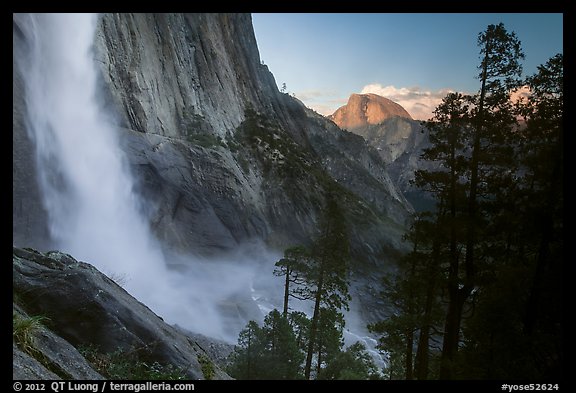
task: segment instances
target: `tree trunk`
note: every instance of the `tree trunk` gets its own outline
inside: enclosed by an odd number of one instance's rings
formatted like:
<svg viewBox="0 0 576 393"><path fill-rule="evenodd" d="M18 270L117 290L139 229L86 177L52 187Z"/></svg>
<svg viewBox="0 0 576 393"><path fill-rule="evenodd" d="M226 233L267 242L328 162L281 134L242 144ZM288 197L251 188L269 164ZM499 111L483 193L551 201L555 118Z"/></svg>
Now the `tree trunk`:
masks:
<svg viewBox="0 0 576 393"><path fill-rule="evenodd" d="M287 318L288 310L289 291L290 275L290 269L288 265L286 268L285 288L284 295L283 316Z"/></svg>
<svg viewBox="0 0 576 393"><path fill-rule="evenodd" d="M428 355L429 345L430 329L430 324L425 322L421 328L420 331L416 356L415 361L415 378L419 380L426 380L428 377L428 364L429 360Z"/></svg>
<svg viewBox="0 0 576 393"><path fill-rule="evenodd" d="M425 304L423 318L423 322L420 331L416 356L415 361L415 378L419 380L425 380L428 378L429 358L429 345L431 324L433 304L435 293L436 279L435 272L438 260L438 247L437 242L435 242L432 259L428 271L429 275L429 279L427 283Z"/></svg>
<svg viewBox="0 0 576 393"><path fill-rule="evenodd" d="M451 379L453 375L452 370L452 364L458 351L460 327L463 307L466 300L472 291L475 271L474 251L476 243L477 197L479 180L478 175L480 159L481 139L484 119L484 105L486 93L487 70L490 51L490 42L487 40L484 60L482 64L481 88L478 113L476 119L476 128L473 141L470 168L471 172L468 199L466 234L465 269L464 287L459 288L458 271L459 262L455 247L455 231L451 231L451 263L449 277L449 301L446 319L440 370L440 379Z"/></svg>
<svg viewBox="0 0 576 393"><path fill-rule="evenodd" d="M407 332L406 346L405 369L405 380L413 380L413 360L412 362L413 354L414 331L411 327Z"/></svg>
<svg viewBox="0 0 576 393"><path fill-rule="evenodd" d="M322 343L321 339L318 343L318 349L317 364L316 371L318 377L320 375L322 359Z"/></svg>
<svg viewBox="0 0 576 393"><path fill-rule="evenodd" d="M464 304L469 295L470 291L466 287L459 290L449 292L456 292L450 298L446 320L441 359L440 374L439 378L443 380L454 378L452 367L458 350L459 342L459 334L460 330L462 313Z"/></svg>
<svg viewBox="0 0 576 393"><path fill-rule="evenodd" d="M321 298L322 300L322 294L324 274L323 270L320 270L315 299L315 303L313 315L310 328L310 332L308 345L307 356L305 366L305 378L310 380L310 376L315 343L318 326Z"/></svg>
<svg viewBox="0 0 576 393"><path fill-rule="evenodd" d="M544 279L546 268L548 264L550 249L550 244L552 237L554 224L553 219L554 203L559 192L560 175L561 169L561 162L559 158L562 154L562 133L560 130L556 147L556 156L552 157L554 164L550 177L550 183L547 191L546 206L543 212L543 222L541 226L541 237L537 257L535 274L534 275L530 292L527 301L524 321L523 332L528 335L532 334L538 318L538 302L541 295L542 282Z"/></svg>

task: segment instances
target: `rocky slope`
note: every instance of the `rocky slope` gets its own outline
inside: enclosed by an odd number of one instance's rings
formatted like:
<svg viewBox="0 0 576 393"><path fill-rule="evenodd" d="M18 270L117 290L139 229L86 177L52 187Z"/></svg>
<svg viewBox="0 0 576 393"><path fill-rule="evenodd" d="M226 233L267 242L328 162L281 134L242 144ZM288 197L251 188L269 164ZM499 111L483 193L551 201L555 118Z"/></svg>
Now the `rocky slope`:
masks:
<svg viewBox="0 0 576 393"><path fill-rule="evenodd" d="M387 169L393 182L397 185L409 201L417 208L428 207L430 202L424 195L413 187L410 183L414 178L414 172L419 169L427 169L431 165L419 159L423 149L429 146L428 133L419 121L413 120L404 108L386 98L373 94L351 94L348 104L336 110L329 118L334 121L338 126L363 137L370 145L374 147L387 165Z"/></svg>
<svg viewBox="0 0 576 393"><path fill-rule="evenodd" d="M77 349L91 347L102 353L119 352L137 354L137 360L152 364L156 362L163 366L171 365L176 369L180 369L188 379L207 379L205 362L211 362L211 379L231 379L212 359L216 351L205 351L195 339L178 328L168 325L148 308L131 296L112 280L88 264L77 261L68 255L57 252L40 253L31 249L13 248L13 290L14 294L13 319L42 316L45 320L44 326L30 333L33 338L27 346L17 339L19 331L14 328L13 353L13 379L103 379ZM203 339L203 346L208 347L213 344Z"/></svg>

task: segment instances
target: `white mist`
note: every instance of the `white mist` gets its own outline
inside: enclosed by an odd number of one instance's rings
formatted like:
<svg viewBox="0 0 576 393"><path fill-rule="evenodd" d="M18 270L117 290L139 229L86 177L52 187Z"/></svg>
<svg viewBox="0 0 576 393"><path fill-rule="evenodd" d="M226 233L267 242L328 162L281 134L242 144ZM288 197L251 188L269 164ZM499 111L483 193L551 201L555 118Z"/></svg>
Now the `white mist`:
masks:
<svg viewBox="0 0 576 393"><path fill-rule="evenodd" d="M30 15L31 51L25 77L29 129L36 144L40 179L49 216L51 234L57 246L78 258L89 261L105 271L129 276L128 288L143 296L142 284L152 284L152 278L164 269L162 256L148 232L148 225L139 214L133 189L133 182L120 149L114 129L96 101L97 76L91 51L97 17L92 14L42 14Z"/></svg>
<svg viewBox="0 0 576 393"><path fill-rule="evenodd" d="M127 165L127 160L119 146L118 131L97 100L97 71L92 50L97 18L95 14L34 14L14 16L27 39L28 52L17 60L25 82L28 129L31 139L35 141L39 176L43 199L49 218L49 231L54 242L53 247L69 253L77 259L91 263L104 273L120 279L125 289L171 323L176 323L188 329L235 342L238 331L230 332L220 306L248 287L253 279L253 271L230 263L210 263L210 268L198 261L187 260L185 264L196 266L185 273L168 271L159 243L150 232L148 219L140 214L138 198L134 191L134 182Z"/></svg>

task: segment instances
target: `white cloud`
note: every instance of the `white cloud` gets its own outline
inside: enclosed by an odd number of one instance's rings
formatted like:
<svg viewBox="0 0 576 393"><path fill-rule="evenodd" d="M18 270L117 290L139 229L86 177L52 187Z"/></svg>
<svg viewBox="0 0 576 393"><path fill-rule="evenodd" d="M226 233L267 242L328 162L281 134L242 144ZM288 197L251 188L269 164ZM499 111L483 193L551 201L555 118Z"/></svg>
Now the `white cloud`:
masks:
<svg viewBox="0 0 576 393"><path fill-rule="evenodd" d="M309 108L324 116L328 116L334 113L335 111L334 107L333 105L325 104L311 104L306 106L310 107ZM338 105L340 106L344 105L342 104L343 105Z"/></svg>
<svg viewBox="0 0 576 393"><path fill-rule="evenodd" d="M294 93L295 97L304 103L308 107L325 116L331 115L337 108L346 104L348 97L343 98L339 98L338 93L334 91L312 90L302 90Z"/></svg>
<svg viewBox="0 0 576 393"><path fill-rule="evenodd" d="M392 85L386 86L375 83L363 87L360 94L366 94L371 93L379 95L389 99L404 107L413 118L417 120L428 120L433 116L433 112L447 94L455 91L447 88L434 91L425 90L417 86L413 87L402 87L398 88ZM349 96L343 97L340 96L341 92L317 90L303 90L293 94L308 107L325 116L331 115L340 107L347 103ZM511 92L511 98L512 102L516 102L519 98L529 96L529 89L525 86L516 91Z"/></svg>
<svg viewBox="0 0 576 393"><path fill-rule="evenodd" d="M394 86L383 86L380 84L368 84L362 89L361 94L373 93L389 99L404 107L413 118L419 120L427 120L433 116L433 111L447 94L453 91L449 89L443 89L436 91L429 91L423 90L419 87L405 87L397 88Z"/></svg>
<svg viewBox="0 0 576 393"><path fill-rule="evenodd" d="M525 104L531 93L529 86L524 86L512 91L510 95L510 99L513 103L517 103L523 99Z"/></svg>
<svg viewBox="0 0 576 393"><path fill-rule="evenodd" d="M295 94L299 99L303 101L314 100L328 96L333 96L336 94L335 93L331 91L313 90L304 90L296 93Z"/></svg>

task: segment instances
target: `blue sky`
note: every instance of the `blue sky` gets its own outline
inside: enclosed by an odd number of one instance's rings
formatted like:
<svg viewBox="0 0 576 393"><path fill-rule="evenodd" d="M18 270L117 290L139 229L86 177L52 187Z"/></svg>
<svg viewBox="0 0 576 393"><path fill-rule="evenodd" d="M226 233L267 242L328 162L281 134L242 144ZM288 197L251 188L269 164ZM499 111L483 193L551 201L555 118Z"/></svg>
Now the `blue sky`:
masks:
<svg viewBox="0 0 576 393"><path fill-rule="evenodd" d="M273 73L279 88L285 83L289 92L320 113L329 114L345 103L351 93L372 92L383 95L401 104L416 118L426 117L449 90L472 93L478 90L477 70L479 52L476 36L489 25L503 22L508 31L514 31L522 43L526 58L523 63L525 74L533 74L538 66L557 53L563 53L563 14L523 13L477 14L473 13L419 14L304 13L274 14L254 13L252 18L261 58Z"/></svg>

